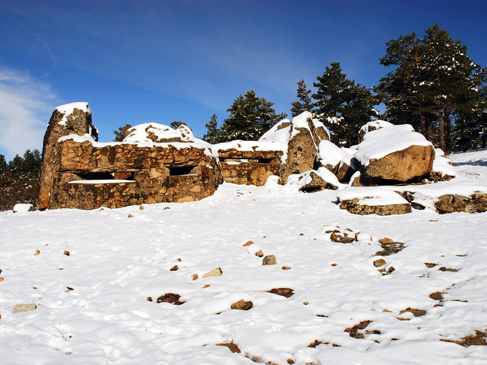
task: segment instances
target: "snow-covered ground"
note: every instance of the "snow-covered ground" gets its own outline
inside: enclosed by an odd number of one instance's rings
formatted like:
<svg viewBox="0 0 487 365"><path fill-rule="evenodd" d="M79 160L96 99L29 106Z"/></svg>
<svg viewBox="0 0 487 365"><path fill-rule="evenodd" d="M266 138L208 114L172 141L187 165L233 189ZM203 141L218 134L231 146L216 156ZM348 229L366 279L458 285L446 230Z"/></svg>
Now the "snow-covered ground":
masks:
<svg viewBox="0 0 487 365"><path fill-rule="evenodd" d="M279 364L487 364L487 346L464 347L451 342L487 329L487 213L474 214L458 213L440 215L428 209L398 216L355 216L335 205L337 191L304 194L269 182L264 188L223 184L214 196L198 202L161 204L89 211L73 210L16 213L0 212L0 270L0 332L1 364L251 364L256 362ZM487 154L485 150L452 156L459 180L487 184ZM389 256L372 256L382 249L378 241L385 237L404 243L404 250ZM182 305L155 302L166 293L179 294ZM331 231L339 235L345 232L359 240L350 243L332 242ZM266 255L275 255L278 264L264 266L255 253L260 250ZM36 304L38 309L28 312L12 313L15 304ZM231 305L241 299L254 303L250 310L231 309ZM288 298L267 291L276 288L291 288L294 294ZM223 276L202 278L204 274L220 266ZM233 343L242 351L238 354L216 344ZM362 322L363 327L355 337L353 327ZM375 267L374 261L383 258L385 266ZM250 239L254 244L244 246Z"/></svg>

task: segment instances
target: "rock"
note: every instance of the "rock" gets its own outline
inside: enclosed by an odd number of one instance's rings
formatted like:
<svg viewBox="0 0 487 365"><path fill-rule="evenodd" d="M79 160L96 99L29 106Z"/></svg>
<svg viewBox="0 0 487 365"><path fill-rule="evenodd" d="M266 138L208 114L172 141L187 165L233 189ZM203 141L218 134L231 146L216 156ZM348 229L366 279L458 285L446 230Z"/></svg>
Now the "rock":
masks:
<svg viewBox="0 0 487 365"><path fill-rule="evenodd" d="M236 302L231 305L231 309L246 310L253 308L253 304L252 301L246 301L242 299Z"/></svg>
<svg viewBox="0 0 487 365"><path fill-rule="evenodd" d="M215 276L216 277L218 276L222 276L222 272L223 273L220 267L217 268L203 275L203 278L211 277Z"/></svg>
<svg viewBox="0 0 487 365"><path fill-rule="evenodd" d="M0 277L0 282L4 281L4 278L2 277Z"/></svg>
<svg viewBox="0 0 487 365"><path fill-rule="evenodd" d="M288 266L284 266L283 265L282 270L289 270L292 268Z"/></svg>
<svg viewBox="0 0 487 365"><path fill-rule="evenodd" d="M378 241L382 244L390 244L394 242L393 239L385 237L383 238L382 238Z"/></svg>
<svg viewBox="0 0 487 365"><path fill-rule="evenodd" d="M255 255L258 257L262 257L264 256L264 252L263 254L262 250L258 250L260 251L255 252Z"/></svg>
<svg viewBox="0 0 487 365"><path fill-rule="evenodd" d="M389 243L383 243L381 244L382 250L377 252L374 256L387 256L398 253L399 252L403 249L405 248L404 243L400 242L391 242Z"/></svg>
<svg viewBox="0 0 487 365"><path fill-rule="evenodd" d="M447 194L440 196L435 204L436 211L440 214L450 213L457 212L476 213L485 212L487 209L487 193L483 192L476 192L468 197L463 195L455 194Z"/></svg>
<svg viewBox="0 0 487 365"><path fill-rule="evenodd" d="M340 148L328 140L322 140L319 145L319 148L317 156L317 166L326 168L335 175L340 182L348 182L355 171L351 166L351 160L355 152L353 150L346 148Z"/></svg>
<svg viewBox="0 0 487 365"><path fill-rule="evenodd" d="M271 293L286 297L287 298L289 298L294 294L293 289L289 288L274 288L267 292Z"/></svg>
<svg viewBox="0 0 487 365"><path fill-rule="evenodd" d="M423 316L427 313L426 312L425 310L411 308L407 308L407 309L400 311L400 315L401 314L408 312L412 313L415 317Z"/></svg>
<svg viewBox="0 0 487 365"><path fill-rule="evenodd" d="M386 261L383 259L378 259L373 262L373 265L376 267L380 267L386 265Z"/></svg>
<svg viewBox="0 0 487 365"><path fill-rule="evenodd" d="M315 192L321 191L326 189L329 190L337 190L338 186L326 180L336 180L332 178L328 179L323 178L322 175L314 171L309 171L309 178L311 179L298 190L306 193ZM321 173L323 173L329 170L322 170Z"/></svg>
<svg viewBox="0 0 487 365"><path fill-rule="evenodd" d="M171 271L177 271L178 269L178 265L174 265L170 270Z"/></svg>
<svg viewBox="0 0 487 365"><path fill-rule="evenodd" d="M276 259L274 255L268 255L264 257L262 265L273 265L277 264L277 263Z"/></svg>
<svg viewBox="0 0 487 365"><path fill-rule="evenodd" d="M37 309L37 308L36 304L17 304L13 306L13 313L25 312L30 311Z"/></svg>
<svg viewBox="0 0 487 365"><path fill-rule="evenodd" d="M144 207L143 206L139 206L139 210L144 210Z"/></svg>
<svg viewBox="0 0 487 365"><path fill-rule="evenodd" d="M220 343L215 345L218 346L224 346L228 348L229 348L232 353L241 353L241 351L238 347L237 345L232 342L230 343Z"/></svg>
<svg viewBox="0 0 487 365"><path fill-rule="evenodd" d="M40 250L36 250L35 253L35 255L39 255L40 254Z"/></svg>
<svg viewBox="0 0 487 365"><path fill-rule="evenodd" d="M408 182L421 178L428 174L432 171L435 152L433 145L420 134L415 131L410 125L399 125L385 128L369 133L365 137L363 142L359 145L353 160L352 165L361 171L361 183L367 185L374 185L387 183Z"/></svg>
<svg viewBox="0 0 487 365"><path fill-rule="evenodd" d="M199 278L198 274L193 274L192 278L193 280L197 280Z"/></svg>
<svg viewBox="0 0 487 365"><path fill-rule="evenodd" d="M70 252L66 250L64 251L64 255L69 256L70 256Z"/></svg>
<svg viewBox="0 0 487 365"><path fill-rule="evenodd" d="M411 206L407 201L398 194L392 191L376 188L351 188L342 190L336 195L340 203L340 208L344 209L353 214L366 215L372 214L383 215L390 215L411 213Z"/></svg>
<svg viewBox="0 0 487 365"><path fill-rule="evenodd" d="M243 246L243 247L247 247L254 244L254 242L253 241L250 241L246 242Z"/></svg>
<svg viewBox="0 0 487 365"><path fill-rule="evenodd" d="M167 293L157 298L157 303L164 303L162 302L169 303L175 305L180 305L184 304L184 302L179 300L180 299L180 295L178 294L171 293Z"/></svg>

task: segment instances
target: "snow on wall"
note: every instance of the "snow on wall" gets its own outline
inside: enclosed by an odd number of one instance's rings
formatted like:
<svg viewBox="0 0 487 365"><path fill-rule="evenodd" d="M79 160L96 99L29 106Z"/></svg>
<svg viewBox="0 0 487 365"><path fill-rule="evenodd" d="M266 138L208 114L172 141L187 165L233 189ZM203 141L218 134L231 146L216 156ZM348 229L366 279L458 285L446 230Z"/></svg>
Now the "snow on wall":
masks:
<svg viewBox="0 0 487 365"><path fill-rule="evenodd" d="M73 114L75 108L76 109L82 110L82 111L91 115L92 113L91 109L89 107L87 102L72 102L74 103L70 103L58 106L55 110L56 110L64 115L62 119L58 124L63 125L65 125L67 121L67 116Z"/></svg>
<svg viewBox="0 0 487 365"><path fill-rule="evenodd" d="M129 143L150 143L157 142L149 138L149 133L153 134L159 140L178 138L183 142L194 142L194 138L193 133L190 128L185 125L180 125L177 129L173 129L172 127L157 123L144 123L135 126L129 129L126 136L123 141Z"/></svg>
<svg viewBox="0 0 487 365"><path fill-rule="evenodd" d="M403 125L394 125L367 133L364 137L364 141L360 143L357 152L354 157L364 166L367 166L370 160L381 158L391 153L403 150L413 145L420 146L433 146L422 134L415 132L413 127L407 123Z"/></svg>

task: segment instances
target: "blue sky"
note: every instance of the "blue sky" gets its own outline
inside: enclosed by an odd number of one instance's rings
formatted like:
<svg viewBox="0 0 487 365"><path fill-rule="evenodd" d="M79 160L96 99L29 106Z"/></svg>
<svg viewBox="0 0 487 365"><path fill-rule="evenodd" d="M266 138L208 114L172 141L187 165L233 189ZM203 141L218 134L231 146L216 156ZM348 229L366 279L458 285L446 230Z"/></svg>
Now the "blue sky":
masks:
<svg viewBox="0 0 487 365"><path fill-rule="evenodd" d="M228 115L226 111L238 95L253 89L257 95L275 103L276 111L288 113L296 94L297 82L303 78L309 88L332 62L340 62L348 77L368 87L375 85L390 69L380 65L378 59L385 55L385 42L416 31L421 38L425 29L437 22L455 39L460 39L468 46L471 59L487 68L486 26L487 1L423 1L407 0L382 1L240 0L147 1L111 0L56 1L48 0L0 0L0 151L9 159L27 149L42 148L42 138L51 113L57 105L86 100L93 111L93 121L100 131L100 141L111 141L114 136L112 131L128 123L133 125L148 122L168 124L176 120L186 122L200 138L205 132L205 125L215 112L220 125Z"/></svg>

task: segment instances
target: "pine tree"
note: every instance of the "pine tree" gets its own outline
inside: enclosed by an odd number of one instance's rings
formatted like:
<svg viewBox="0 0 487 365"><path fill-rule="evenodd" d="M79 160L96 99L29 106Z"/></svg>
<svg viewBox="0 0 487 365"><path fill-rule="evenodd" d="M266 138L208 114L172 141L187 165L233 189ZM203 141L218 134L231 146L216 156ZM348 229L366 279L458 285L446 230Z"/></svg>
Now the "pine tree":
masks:
<svg viewBox="0 0 487 365"><path fill-rule="evenodd" d="M469 111L482 109L482 98L478 97L479 93L479 88L486 80L487 71L476 64L466 55L467 47L458 40L454 41L446 31L436 24L425 31L425 36L421 39L417 39L415 33L387 42L386 56L380 59L381 64L388 66L397 66L395 70L391 72L382 79L378 87L385 98L387 108L394 110L393 114L408 114L419 117L421 121L421 131L427 138L432 139L429 132L434 125L430 122L437 123L439 147L447 153L451 151L452 145L451 131L456 119L461 123L467 123L475 119L478 112L473 113Z"/></svg>
<svg viewBox="0 0 487 365"><path fill-rule="evenodd" d="M286 113L277 114L272 107L273 103L256 96L255 92L252 90L247 92L244 96L237 97L231 107L227 110L230 114L229 118L225 119L221 128L220 141L228 141L237 139L248 140L257 140L279 120L286 117Z"/></svg>
<svg viewBox="0 0 487 365"><path fill-rule="evenodd" d="M318 82L313 84L317 88L317 92L311 96L316 100L315 107L315 115L321 121L332 131L332 141L337 144L351 145L357 143L358 134L357 132L361 126L371 120L371 116L377 116L377 112L373 107L378 104L378 99L372 94L371 90L360 84L355 84L355 81L347 78L338 62L334 62L327 66L323 75L317 77Z"/></svg>
<svg viewBox="0 0 487 365"><path fill-rule="evenodd" d="M209 143L212 144L218 143L220 138L220 132L218 128L217 116L214 113L210 120L205 126L207 129L207 133L203 136L203 140L204 140Z"/></svg>
<svg viewBox="0 0 487 365"><path fill-rule="evenodd" d="M298 101L294 101L291 103L293 107L291 109L292 116L294 117L306 111L311 111L314 106L312 102L311 95L312 91L308 89L303 79L298 82L297 95Z"/></svg>
<svg viewBox="0 0 487 365"><path fill-rule="evenodd" d="M113 132L115 135L114 141L117 142L122 142L125 137L126 133L132 126L131 124L127 124L123 127L119 127L118 130L114 130Z"/></svg>

